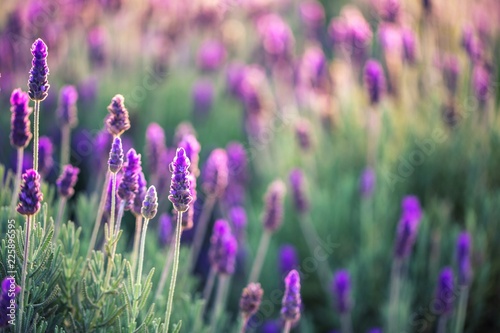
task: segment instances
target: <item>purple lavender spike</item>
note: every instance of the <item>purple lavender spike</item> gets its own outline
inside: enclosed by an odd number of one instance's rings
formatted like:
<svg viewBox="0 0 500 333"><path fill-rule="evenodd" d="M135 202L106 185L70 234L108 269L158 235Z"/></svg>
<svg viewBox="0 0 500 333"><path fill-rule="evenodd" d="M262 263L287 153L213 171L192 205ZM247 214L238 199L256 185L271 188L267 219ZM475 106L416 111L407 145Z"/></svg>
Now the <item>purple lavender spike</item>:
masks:
<svg viewBox="0 0 500 333"><path fill-rule="evenodd" d="M138 174L138 189L136 194L134 198L134 202L132 207L132 211L136 216L141 215L141 211L147 192L148 189L146 180L143 172L141 170Z"/></svg>
<svg viewBox="0 0 500 333"><path fill-rule="evenodd" d="M399 0L381 0L380 2L379 0L378 11L380 16L382 20L387 22L396 23L399 21L401 9L401 5Z"/></svg>
<svg viewBox="0 0 500 333"><path fill-rule="evenodd" d="M385 75L382 67L378 61L372 59L367 62L365 66L364 73L364 79L365 87L368 93L370 101L370 104L374 105L378 104L381 100L384 93L386 89Z"/></svg>
<svg viewBox="0 0 500 333"><path fill-rule="evenodd" d="M259 18L257 22L257 30L262 41L262 47L272 62L287 61L291 59L294 45L294 38L290 28L281 17L275 14L267 14Z"/></svg>
<svg viewBox="0 0 500 333"><path fill-rule="evenodd" d="M483 47L480 40L477 35L472 26L466 26L463 30L462 35L462 39L461 43L467 54L471 62L474 63L478 62L482 58L483 54Z"/></svg>
<svg viewBox="0 0 500 333"><path fill-rule="evenodd" d="M439 64L446 87L451 95L455 96L457 91L458 85L458 78L460 69L459 62L457 57L453 55L444 55Z"/></svg>
<svg viewBox="0 0 500 333"><path fill-rule="evenodd" d="M226 51L223 44L219 41L215 40L210 40L204 42L200 47L197 57L197 64L199 68L203 71L213 71L218 69L222 65L225 60L226 56Z"/></svg>
<svg viewBox="0 0 500 333"><path fill-rule="evenodd" d="M292 189L292 196L295 208L298 213L303 214L307 212L309 208L309 202L306 195L304 185L304 175L301 169L293 169L290 173L289 177Z"/></svg>
<svg viewBox="0 0 500 333"><path fill-rule="evenodd" d="M207 80L202 79L194 83L191 93L193 104L193 112L196 117L206 117L210 112L212 107L215 94L213 84Z"/></svg>
<svg viewBox="0 0 500 333"><path fill-rule="evenodd" d="M300 2L299 9L300 17L303 25L305 26L309 37L314 38L319 38L322 29L324 24L325 18L325 12L322 4L319 1L311 0Z"/></svg>
<svg viewBox="0 0 500 333"><path fill-rule="evenodd" d="M88 32L87 39L89 53L89 57L91 64L97 67L100 67L104 65L106 61L106 44L108 37L104 28L98 26L92 29Z"/></svg>
<svg viewBox="0 0 500 333"><path fill-rule="evenodd" d="M48 69L47 62L48 50L47 46L42 39L37 39L33 44L31 48L31 52L33 56L32 67L30 71L30 76L28 81L29 95L32 100L37 101L43 101L47 97L50 86L48 83L49 67Z"/></svg>
<svg viewBox="0 0 500 333"><path fill-rule="evenodd" d="M157 175L161 167L160 162L160 158L162 153L166 150L165 139L165 134L163 128L159 124L155 123L150 123L146 130L146 151L147 163L150 175Z"/></svg>
<svg viewBox="0 0 500 333"><path fill-rule="evenodd" d="M298 143L300 147L303 151L307 151L311 149L312 145L311 132L311 127L310 122L304 119L302 119L296 123L295 130L295 135Z"/></svg>
<svg viewBox="0 0 500 333"><path fill-rule="evenodd" d="M227 186L228 182L228 169L227 154L225 150L219 148L213 150L209 156L204 166L202 173L202 188L207 195L211 195L219 197L223 194Z"/></svg>
<svg viewBox="0 0 500 333"><path fill-rule="evenodd" d="M78 179L78 175L80 171L80 169L71 165L65 165L62 173L56 182L57 188L59 193L62 197L69 198L74 195L74 187Z"/></svg>
<svg viewBox="0 0 500 333"><path fill-rule="evenodd" d="M9 314L9 309L16 311L17 307L16 300L16 296L20 293L21 289L20 286L16 285L15 278L7 277L3 279L1 286L0 301L0 307L5 310L0 311L0 330L9 326L12 319Z"/></svg>
<svg viewBox="0 0 500 333"><path fill-rule="evenodd" d="M43 199L43 195L40 188L40 176L37 171L30 169L23 174L22 178L22 182L19 194L19 203L17 207L17 212L23 215L32 215L36 214L39 210L41 206L41 202Z"/></svg>
<svg viewBox="0 0 500 333"><path fill-rule="evenodd" d="M113 137L106 129L102 129L102 130L98 132L94 138L93 143L95 154L94 158L96 165L101 169L105 165L104 161L108 160L110 151L110 147L113 142Z"/></svg>
<svg viewBox="0 0 500 333"><path fill-rule="evenodd" d="M245 67L243 64L234 62L230 64L227 68L226 73L226 89L232 96L237 98L241 98L241 84L244 77Z"/></svg>
<svg viewBox="0 0 500 333"><path fill-rule="evenodd" d="M412 195L408 195L403 198L402 203L402 215L404 216L408 216L413 219L420 220L422 217L422 210L419 199L416 196Z"/></svg>
<svg viewBox="0 0 500 333"><path fill-rule="evenodd" d="M210 242L209 257L212 267L220 274L233 274L235 268L237 249L237 243L236 239L232 234L228 223L224 220L216 220Z"/></svg>
<svg viewBox="0 0 500 333"><path fill-rule="evenodd" d="M124 105L124 96L118 94L113 97L111 102L107 109L109 113L105 120L106 127L109 133L115 136L120 136L122 133L130 128L130 124L128 111Z"/></svg>
<svg viewBox="0 0 500 333"><path fill-rule="evenodd" d="M457 240L457 250L458 282L459 286L469 286L472 278L472 273L470 260L471 244L471 238L468 232L465 231L460 234Z"/></svg>
<svg viewBox="0 0 500 333"><path fill-rule="evenodd" d="M249 318L257 312L260 306L264 292L259 283L250 283L243 289L239 304L240 310L244 318Z"/></svg>
<svg viewBox="0 0 500 333"><path fill-rule="evenodd" d="M38 155L39 159L39 165L38 169L40 174L42 178L46 178L52 169L54 163L53 158L53 145L51 140L47 136L42 136L39 140L39 151Z"/></svg>
<svg viewBox="0 0 500 333"><path fill-rule="evenodd" d="M121 199L125 201L125 209L128 210L132 208L134 198L138 190L138 180L139 174L141 170L141 155L136 153L136 152L132 147L127 154L127 162L123 168L123 176L119 184L118 189L118 195Z"/></svg>
<svg viewBox="0 0 500 333"><path fill-rule="evenodd" d="M284 245L280 247L278 256L279 260L279 265L281 276L285 276L287 274L292 270L298 268L298 255L296 250L293 245Z"/></svg>
<svg viewBox="0 0 500 333"><path fill-rule="evenodd" d="M124 159L122 144L120 137L115 137L110 151L109 154L108 165L109 171L113 173L117 173L121 169L123 165Z"/></svg>
<svg viewBox="0 0 500 333"><path fill-rule="evenodd" d="M281 333L281 327L279 323L275 320L267 320L263 325L261 331L261 333Z"/></svg>
<svg viewBox="0 0 500 333"><path fill-rule="evenodd" d="M58 118L63 126L67 125L72 128L76 126L78 122L77 115L76 103L78 99L78 94L75 86L68 85L61 88L60 92L59 101L59 106L57 112Z"/></svg>
<svg viewBox="0 0 500 333"><path fill-rule="evenodd" d="M159 242L161 247L166 247L171 242L173 229L172 226L172 220L170 215L166 213L164 213L160 215L158 226L158 232Z"/></svg>
<svg viewBox="0 0 500 333"><path fill-rule="evenodd" d="M350 298L351 288L350 276L347 270L340 270L335 273L332 286L332 289L336 299L336 303L337 311L341 314L348 313L351 309L351 302Z"/></svg>
<svg viewBox="0 0 500 333"><path fill-rule="evenodd" d="M32 134L30 130L31 123L29 117L32 111L32 110L29 106L29 95L18 88L12 92L10 100L11 106L11 126L10 141L12 146L16 148L25 148L29 143L32 137Z"/></svg>
<svg viewBox="0 0 500 333"><path fill-rule="evenodd" d="M360 178L359 185L359 189L361 194L364 198L368 198L372 196L376 183L376 176L375 171L370 167L366 167L363 171Z"/></svg>
<svg viewBox="0 0 500 333"><path fill-rule="evenodd" d="M301 287L300 282L300 278L299 273L295 270L291 270L288 274L285 279L285 291L284 296L282 302L281 314L281 318L286 322L290 322L292 325L299 321L300 317L301 299L300 291Z"/></svg>
<svg viewBox="0 0 500 333"><path fill-rule="evenodd" d="M170 170L172 174L169 199L172 203L175 209L179 212L186 212L193 199L191 194L190 185L189 172L190 162L183 148L178 148L173 161L170 165Z"/></svg>
<svg viewBox="0 0 500 333"><path fill-rule="evenodd" d="M235 206L230 209L228 213L229 220L232 224L234 232L239 243L242 243L245 238L245 232L247 224L247 216L246 212L244 208L240 206Z"/></svg>
<svg viewBox="0 0 500 333"><path fill-rule="evenodd" d="M189 169L192 175L197 177L199 174L199 153L201 149L201 146L197 139L195 135L191 134L187 134L182 137L179 143L179 147L182 147L185 151L187 156L191 162L190 169Z"/></svg>
<svg viewBox="0 0 500 333"><path fill-rule="evenodd" d="M472 78L472 83L475 96L481 106L484 106L488 100L490 84L490 72L489 68L485 65L480 64L476 64L473 69Z"/></svg>
<svg viewBox="0 0 500 333"><path fill-rule="evenodd" d="M439 303L439 315L450 315L452 311L453 307L453 302L456 297L454 287L454 278L452 269L449 267L444 267L440 273L437 285L436 292L436 296L435 296Z"/></svg>
<svg viewBox="0 0 500 333"><path fill-rule="evenodd" d="M416 40L414 32L409 28L404 28L401 34L402 38L403 56L403 60L407 63L411 65L415 64L416 60L416 56L417 50Z"/></svg>
<svg viewBox="0 0 500 333"><path fill-rule="evenodd" d="M229 184L236 182L240 184L245 184L248 179L248 160L247 153L244 147L241 143L237 142L230 142L226 147L227 157L227 161L229 176Z"/></svg>
<svg viewBox="0 0 500 333"><path fill-rule="evenodd" d="M284 184L281 180L277 180L270 184L266 193L265 200L265 204L263 220L264 229L270 232L274 232L281 226L283 219L283 206L284 196L286 192L286 188Z"/></svg>
<svg viewBox="0 0 500 333"><path fill-rule="evenodd" d="M158 207L158 200L157 196L156 189L154 186L150 186L147 191L146 193L142 204L141 213L144 218L147 219L151 220L152 219L156 216Z"/></svg>

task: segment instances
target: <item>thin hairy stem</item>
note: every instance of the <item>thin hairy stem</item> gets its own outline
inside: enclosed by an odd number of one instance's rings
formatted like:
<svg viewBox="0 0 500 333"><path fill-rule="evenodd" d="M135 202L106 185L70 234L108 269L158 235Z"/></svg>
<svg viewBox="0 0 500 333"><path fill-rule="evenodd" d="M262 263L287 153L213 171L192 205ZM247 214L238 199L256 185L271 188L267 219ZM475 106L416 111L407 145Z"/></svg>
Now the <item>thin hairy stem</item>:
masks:
<svg viewBox="0 0 500 333"><path fill-rule="evenodd" d="M351 319L350 312L345 313L341 314L341 332L344 333L352 333L352 324Z"/></svg>
<svg viewBox="0 0 500 333"><path fill-rule="evenodd" d="M97 237L100 227L104 210L104 206L106 201L107 193L107 189L110 178L111 173L107 170L104 183L101 195L97 214L95 222L94 227L89 244L86 260L90 259L91 254L95 246L96 240L97 242Z"/></svg>
<svg viewBox="0 0 500 333"><path fill-rule="evenodd" d="M61 151L60 162L61 167L68 164L69 163L70 151L70 132L71 130L68 124L61 127Z"/></svg>
<svg viewBox="0 0 500 333"><path fill-rule="evenodd" d="M23 264L22 268L21 287L21 291L19 307L19 318L17 328L17 332L19 333L23 332L22 328L24 309L24 299L26 291L26 284L27 266L29 254L30 236L30 228L31 216L27 214L26 219L25 238L24 251Z"/></svg>
<svg viewBox="0 0 500 333"><path fill-rule="evenodd" d="M251 272L249 278L248 282L256 282L258 281L265 257L270 241L271 235L268 231L264 231L261 237L258 249Z"/></svg>
<svg viewBox="0 0 500 333"><path fill-rule="evenodd" d="M18 148L17 151L17 161L16 176L14 184L13 193L10 206L10 210L9 211L13 214L15 213L16 203L17 203L20 189L22 174L23 156L24 148Z"/></svg>
<svg viewBox="0 0 500 333"><path fill-rule="evenodd" d="M39 130L39 119L40 101L36 100L35 99L34 108L34 127L33 148L33 169L38 172L38 160Z"/></svg>
<svg viewBox="0 0 500 333"><path fill-rule="evenodd" d="M67 198L65 197L61 197L59 201L57 218L56 219L54 229L54 238L53 236L54 243L57 239L57 237L59 232L60 226L64 211L65 206L67 202Z"/></svg>
<svg viewBox="0 0 500 333"><path fill-rule="evenodd" d="M228 286L228 280L229 276L225 274L219 274L218 277L217 290L216 297L214 303L214 311L211 317L211 332L217 332L217 323L220 316L225 305L226 293Z"/></svg>
<svg viewBox="0 0 500 333"><path fill-rule="evenodd" d="M147 229L149 221L150 220L146 218L145 220L144 218L144 227L143 225L141 240L139 257L137 275L136 281L140 284L140 283L142 276L143 266L144 254L146 237Z"/></svg>
<svg viewBox="0 0 500 333"><path fill-rule="evenodd" d="M448 319L446 315L441 315L438 321L437 333L446 333L447 319Z"/></svg>
<svg viewBox="0 0 500 333"><path fill-rule="evenodd" d="M125 208L125 200L121 200L116 221L116 227L114 231L115 238L117 236L119 232L121 227L121 223L123 216ZM114 208L112 203L112 214L113 216ZM114 233L110 231L111 236ZM114 198L114 194L113 192L113 196ZM116 248L116 243L115 246Z"/></svg>
<svg viewBox="0 0 500 333"><path fill-rule="evenodd" d="M142 221L142 215L140 214L136 216L136 222L134 240L132 253L131 260L131 264L132 272L135 272L137 263L137 258L139 250L139 245L141 237Z"/></svg>

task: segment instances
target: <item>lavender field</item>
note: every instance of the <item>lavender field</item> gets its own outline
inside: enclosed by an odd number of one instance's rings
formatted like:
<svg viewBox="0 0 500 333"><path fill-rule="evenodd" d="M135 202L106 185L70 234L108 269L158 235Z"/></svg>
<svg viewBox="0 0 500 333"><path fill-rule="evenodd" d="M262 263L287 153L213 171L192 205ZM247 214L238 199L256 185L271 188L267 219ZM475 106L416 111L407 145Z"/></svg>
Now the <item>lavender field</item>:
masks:
<svg viewBox="0 0 500 333"><path fill-rule="evenodd" d="M2 0L0 9L0 332L23 332L302 333L447 333L500 332L500 2L493 0L463 1L429 0Z"/></svg>

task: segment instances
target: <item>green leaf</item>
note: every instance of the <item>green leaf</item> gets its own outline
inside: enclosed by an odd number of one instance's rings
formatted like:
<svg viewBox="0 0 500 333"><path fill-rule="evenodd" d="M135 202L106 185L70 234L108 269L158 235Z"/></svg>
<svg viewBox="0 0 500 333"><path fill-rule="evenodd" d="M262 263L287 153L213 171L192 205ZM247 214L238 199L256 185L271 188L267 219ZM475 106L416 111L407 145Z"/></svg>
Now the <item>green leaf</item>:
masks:
<svg viewBox="0 0 500 333"><path fill-rule="evenodd" d="M182 325L182 320L180 321L176 324L175 324L173 328L173 332L171 333L179 333L181 329Z"/></svg>

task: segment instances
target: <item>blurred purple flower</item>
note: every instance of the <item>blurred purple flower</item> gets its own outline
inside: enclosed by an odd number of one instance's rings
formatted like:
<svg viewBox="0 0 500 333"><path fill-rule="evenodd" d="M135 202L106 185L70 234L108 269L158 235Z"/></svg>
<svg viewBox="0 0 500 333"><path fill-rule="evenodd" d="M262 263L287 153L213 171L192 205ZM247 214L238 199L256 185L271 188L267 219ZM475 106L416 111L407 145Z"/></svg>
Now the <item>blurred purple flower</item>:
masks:
<svg viewBox="0 0 500 333"><path fill-rule="evenodd" d="M213 195L219 197L223 194L228 184L228 169L227 154L224 149L219 148L213 150L210 154L206 162L202 171L202 188L207 195Z"/></svg>
<svg viewBox="0 0 500 333"><path fill-rule="evenodd" d="M166 150L165 138L165 134L163 128L159 124L155 123L150 123L146 130L146 153L148 169L150 176L157 175L160 170L164 167L160 163L160 157L162 153Z"/></svg>
<svg viewBox="0 0 500 333"><path fill-rule="evenodd" d="M367 198L371 197L375 188L376 182L376 175L374 170L370 167L366 167L363 171L360 178L359 184L359 188L361 195L365 198Z"/></svg>
<svg viewBox="0 0 500 333"><path fill-rule="evenodd" d="M196 82L193 86L191 92L193 104L193 110L195 117L206 117L211 110L213 104L214 96L214 88L211 82L207 80L201 79Z"/></svg>
<svg viewBox="0 0 500 333"><path fill-rule="evenodd" d="M422 211L419 199L416 196L412 195L408 195L403 198L401 208L402 206L402 216L407 216L411 218L412 219L420 220L422 217Z"/></svg>
<svg viewBox="0 0 500 333"><path fill-rule="evenodd" d="M452 269L450 267L446 267L441 270L438 281L436 289L436 294L435 296L439 306L438 310L440 315L447 315L451 314L453 307L453 303L455 296L456 298L454 287L454 278Z"/></svg>
<svg viewBox="0 0 500 333"><path fill-rule="evenodd" d="M269 186L266 193L265 198L265 204L263 218L263 225L265 230L269 232L275 232L281 225L283 221L283 207L284 197L286 192L286 188L284 183L280 180L274 180Z"/></svg>
<svg viewBox="0 0 500 333"><path fill-rule="evenodd" d="M220 41L216 40L208 40L203 42L198 51L197 58L197 67L203 71L214 71L220 68L225 60L226 56L226 51L224 45Z"/></svg>
<svg viewBox="0 0 500 333"><path fill-rule="evenodd" d="M489 96L489 92L491 80L490 75L490 69L486 65L480 64L476 64L473 69L472 78L472 83L474 91L475 96L481 106L485 105Z"/></svg>
<svg viewBox="0 0 500 333"><path fill-rule="evenodd" d="M213 233L210 239L209 257L212 267L220 274L233 274L234 272L236 260L237 246L237 242L235 238L232 234L228 223L224 220L217 220L214 225Z"/></svg>
<svg viewBox="0 0 500 333"><path fill-rule="evenodd" d="M52 169L54 163L53 158L53 145L51 140L47 136L43 136L39 138L39 154L38 152L39 164L38 169L41 177L46 178L50 173Z"/></svg>
<svg viewBox="0 0 500 333"><path fill-rule="evenodd" d="M106 55L106 45L108 41L108 37L106 32L104 28L98 26L93 28L88 32L87 39L89 54L89 59L93 66L97 67L101 67L105 64L107 56Z"/></svg>
<svg viewBox="0 0 500 333"><path fill-rule="evenodd" d="M40 188L40 176L37 171L29 168L22 176L22 181L19 193L19 202L17 208L17 212L23 215L33 215L37 213L40 209L42 200L43 200L43 195Z"/></svg>
<svg viewBox="0 0 500 333"><path fill-rule="evenodd" d="M369 94L370 104L374 105L378 104L381 100L386 89L386 83L384 71L381 65L378 61L372 59L367 62L364 69L364 78L365 88Z"/></svg>
<svg viewBox="0 0 500 333"><path fill-rule="evenodd" d="M299 260L298 259L298 255L296 250L294 246L288 244L280 247L278 252L279 268L281 276L285 276L287 274L293 269L297 269Z"/></svg>
<svg viewBox="0 0 500 333"><path fill-rule="evenodd" d="M261 329L260 332L263 333L281 333L281 327L278 321L276 320L268 320L263 324Z"/></svg>
<svg viewBox="0 0 500 333"><path fill-rule="evenodd" d="M305 192L304 179L304 174L301 169L296 168L290 172L289 179L291 184L292 192L292 196L295 210L300 214L303 214L307 212L309 208L309 202L307 196Z"/></svg>
<svg viewBox="0 0 500 333"><path fill-rule="evenodd" d="M245 234L247 223L247 217L246 212L244 208L240 206L236 206L229 209L228 215L229 219L233 227L234 233L239 243L243 243L245 239Z"/></svg>
<svg viewBox="0 0 500 333"><path fill-rule="evenodd" d="M403 40L402 36L402 32L399 26L389 23L383 23L379 24L378 37L382 48L386 54L393 54L400 57L402 53L402 44Z"/></svg>
<svg viewBox="0 0 500 333"><path fill-rule="evenodd" d="M104 161L107 161L109 158L110 149L113 141L113 136L105 129L101 129L95 136L93 141L94 151L96 152L94 155L94 159L100 170L104 164Z"/></svg>
<svg viewBox="0 0 500 333"><path fill-rule="evenodd" d="M417 48L415 35L412 29L408 28L403 28L402 33L403 58L404 61L411 65L415 64L416 60L416 50Z"/></svg>
<svg viewBox="0 0 500 333"><path fill-rule="evenodd" d="M295 135L300 148L304 151L308 151L310 150L312 146L311 131L311 125L309 121L305 119L298 119L300 120L296 122L295 127Z"/></svg>
<svg viewBox="0 0 500 333"><path fill-rule="evenodd" d="M300 278L299 273L295 270L291 270L288 274L285 279L285 291L282 302L281 315L283 320L291 322L292 325L298 322L300 318L301 313L300 312L302 302L300 292L301 287L300 282Z"/></svg>
<svg viewBox="0 0 500 333"><path fill-rule="evenodd" d="M294 42L294 38L291 29L281 17L275 14L268 14L259 18L257 22L257 30L262 42L262 47L272 62L282 61L286 61L290 60L293 52Z"/></svg>
<svg viewBox="0 0 500 333"><path fill-rule="evenodd" d="M461 45L465 50L471 62L474 63L478 62L482 58L483 54L483 47L480 40L474 30L473 26L468 25L463 28L462 35Z"/></svg>
<svg viewBox="0 0 500 333"><path fill-rule="evenodd" d="M240 184L236 182L229 182L229 183L225 190L223 199L226 207L242 206L245 204L246 194L245 190L245 186Z"/></svg>
<svg viewBox="0 0 500 333"><path fill-rule="evenodd" d="M226 71L226 86L229 93L234 97L241 98L241 84L244 77L245 67L244 65L240 63L235 62L228 65Z"/></svg>
<svg viewBox="0 0 500 333"><path fill-rule="evenodd" d="M457 91L458 83L458 79L460 68L458 58L454 55L443 55L438 64L440 69L442 73L443 79L450 95L455 96Z"/></svg>
<svg viewBox="0 0 500 333"><path fill-rule="evenodd" d="M18 88L12 92L10 99L11 107L10 109L11 113L11 124L10 141L12 146L16 148L25 148L29 143L32 137L32 134L30 128L31 124L29 119L32 110L29 106L29 95Z"/></svg>
<svg viewBox="0 0 500 333"><path fill-rule="evenodd" d="M458 284L461 286L467 286L471 284L472 274L470 258L471 246L471 238L469 232L463 231L459 236L457 240L457 257L458 275Z"/></svg>
<svg viewBox="0 0 500 333"><path fill-rule="evenodd" d="M59 178L56 181L58 192L62 197L69 198L74 195L74 187L78 180L78 176L80 169L69 164L64 166L63 171Z"/></svg>
<svg viewBox="0 0 500 333"><path fill-rule="evenodd" d="M92 76L90 76L80 81L77 88L80 99L83 103L93 103L96 99L99 89L99 81L96 77Z"/></svg>
<svg viewBox="0 0 500 333"><path fill-rule="evenodd" d="M241 143L233 141L227 144L226 148L228 169L229 175L229 184L236 182L240 184L245 184L248 179L248 172L247 167L248 161L247 152L245 148Z"/></svg>
<svg viewBox="0 0 500 333"><path fill-rule="evenodd" d="M332 286L332 289L335 296L337 310L341 315L350 311L352 306L351 303L351 285L349 272L346 270L340 270L335 273Z"/></svg>
<svg viewBox="0 0 500 333"><path fill-rule="evenodd" d="M399 22L400 15L401 11L401 5L400 0L376 0L376 7L379 15L382 20L388 22L395 23Z"/></svg>
<svg viewBox="0 0 500 333"><path fill-rule="evenodd" d="M59 98L59 105L57 111L58 118L62 126L68 126L72 128L76 126L78 122L77 116L77 112L76 103L78 99L78 95L77 91L75 87L70 85L66 85L61 88Z"/></svg>
<svg viewBox="0 0 500 333"><path fill-rule="evenodd" d="M158 235L159 243L161 247L165 247L169 245L171 241L172 237L173 228L172 227L172 219L170 215L166 213L162 213L159 218L158 229Z"/></svg>
<svg viewBox="0 0 500 333"><path fill-rule="evenodd" d="M301 20L306 29L308 36L312 38L319 38L319 35L323 27L325 19L325 12L322 4L315 0L307 0L299 3L299 11Z"/></svg>

